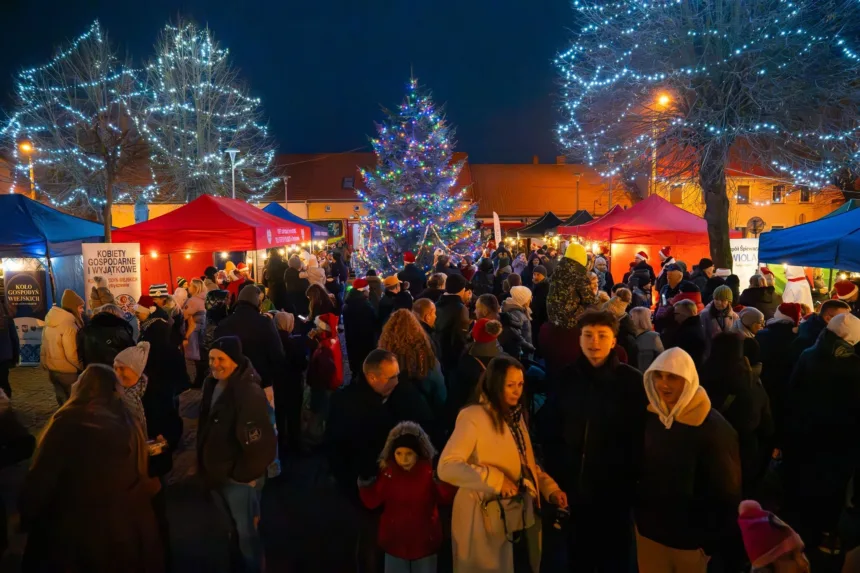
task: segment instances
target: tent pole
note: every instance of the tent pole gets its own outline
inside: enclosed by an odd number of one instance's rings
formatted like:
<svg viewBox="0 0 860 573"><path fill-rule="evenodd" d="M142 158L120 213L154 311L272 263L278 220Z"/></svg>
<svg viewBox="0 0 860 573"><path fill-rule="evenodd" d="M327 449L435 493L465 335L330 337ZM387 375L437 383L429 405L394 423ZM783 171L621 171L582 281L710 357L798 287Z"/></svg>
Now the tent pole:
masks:
<svg viewBox="0 0 860 573"><path fill-rule="evenodd" d="M172 267L171 255L168 252L168 265L169 271L170 285L170 289L172 289L174 283Z"/></svg>
<svg viewBox="0 0 860 573"><path fill-rule="evenodd" d="M46 257L48 272L52 295L52 297L54 304L57 304L57 300L56 283L54 275L49 245L46 241Z"/></svg>

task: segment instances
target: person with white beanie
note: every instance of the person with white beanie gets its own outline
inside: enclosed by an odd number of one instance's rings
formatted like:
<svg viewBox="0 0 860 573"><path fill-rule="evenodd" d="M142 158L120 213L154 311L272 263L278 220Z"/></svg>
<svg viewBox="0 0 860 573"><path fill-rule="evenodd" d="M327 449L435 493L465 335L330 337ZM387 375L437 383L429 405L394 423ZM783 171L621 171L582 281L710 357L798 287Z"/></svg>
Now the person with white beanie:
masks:
<svg viewBox="0 0 860 573"><path fill-rule="evenodd" d="M722 553L729 558L732 548L727 547L727 540L734 538L736 511L741 498L741 473L737 433L712 405L706 392L699 384L699 379L693 359L681 348L671 348L656 358L644 375L645 392L649 401L639 486L639 498L634 512L636 527L639 573L665 573L671 571L690 573L706 573L711 556Z"/></svg>
<svg viewBox="0 0 860 573"><path fill-rule="evenodd" d="M811 543L820 543L822 532L835 532L845 502L846 490L856 468L860 466L860 442L856 439L860 432L860 357L854 348L860 341L860 319L849 313L842 313L831 319L815 344L801 355L790 380L783 453L786 473L787 501L795 510L802 528L801 535Z"/></svg>
<svg viewBox="0 0 860 573"><path fill-rule="evenodd" d="M127 407L143 430L144 435L147 435L147 427L142 398L147 386L147 378L144 374L150 349L150 342L143 341L134 346L129 347L118 353L114 359L113 368L118 377L121 390L120 394Z"/></svg>
<svg viewBox="0 0 860 573"><path fill-rule="evenodd" d="M511 322L510 326L520 331L523 339L528 345L533 345L532 339L531 314L530 306L532 301L532 292L528 287L522 286L513 286L510 291L510 297L504 300L502 311L506 313L510 316Z"/></svg>

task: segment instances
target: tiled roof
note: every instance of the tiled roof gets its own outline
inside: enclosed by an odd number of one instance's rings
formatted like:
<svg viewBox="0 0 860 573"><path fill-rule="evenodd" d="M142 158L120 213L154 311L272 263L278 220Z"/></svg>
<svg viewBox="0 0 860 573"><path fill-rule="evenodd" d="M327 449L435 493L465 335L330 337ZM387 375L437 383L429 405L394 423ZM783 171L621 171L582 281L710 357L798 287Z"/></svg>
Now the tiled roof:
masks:
<svg viewBox="0 0 860 573"><path fill-rule="evenodd" d="M288 154L278 155L276 159L276 169L280 174L289 176L288 199L292 201L357 201L358 198L353 188L344 188L344 178L352 178L353 186L360 189L365 187L358 167L371 168L377 163L375 153L362 153L318 154ZM454 189L459 192L461 188L470 186L472 181L469 165L467 161L460 173L458 184ZM454 161L467 159L466 153L454 152Z"/></svg>

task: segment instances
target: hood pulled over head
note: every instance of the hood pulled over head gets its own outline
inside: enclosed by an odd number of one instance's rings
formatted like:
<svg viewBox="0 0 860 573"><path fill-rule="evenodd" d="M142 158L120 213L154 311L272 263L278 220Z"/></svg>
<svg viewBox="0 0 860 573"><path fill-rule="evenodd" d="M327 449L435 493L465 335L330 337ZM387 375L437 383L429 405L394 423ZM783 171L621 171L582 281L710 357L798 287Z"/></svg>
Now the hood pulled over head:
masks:
<svg viewBox="0 0 860 573"><path fill-rule="evenodd" d="M648 410L658 415L666 429L670 429L675 421L686 425L697 426L702 424L711 408L711 404L706 392L699 384L699 379L694 362L687 352L679 348L672 348L659 355L644 374L644 384L649 403ZM678 402L670 411L655 387L655 375L657 371L669 372L685 379L684 389Z"/></svg>

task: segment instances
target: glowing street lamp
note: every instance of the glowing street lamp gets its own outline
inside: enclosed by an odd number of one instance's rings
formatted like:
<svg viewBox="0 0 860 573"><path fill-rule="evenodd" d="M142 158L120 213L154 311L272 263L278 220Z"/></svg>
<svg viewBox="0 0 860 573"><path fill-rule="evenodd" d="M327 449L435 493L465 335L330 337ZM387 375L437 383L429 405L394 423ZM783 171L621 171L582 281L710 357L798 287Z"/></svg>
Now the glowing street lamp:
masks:
<svg viewBox="0 0 860 573"><path fill-rule="evenodd" d="M656 124L652 118L652 155L651 194L657 194L657 151L656 138L657 140ZM656 102L658 108L666 108L672 101L671 96L667 93L664 92L657 95L655 102Z"/></svg>
<svg viewBox="0 0 860 573"><path fill-rule="evenodd" d="M35 177L34 173L33 156L34 148L31 142L27 141L22 141L19 145L19 150L28 156L29 166L30 194L30 198L35 199Z"/></svg>

